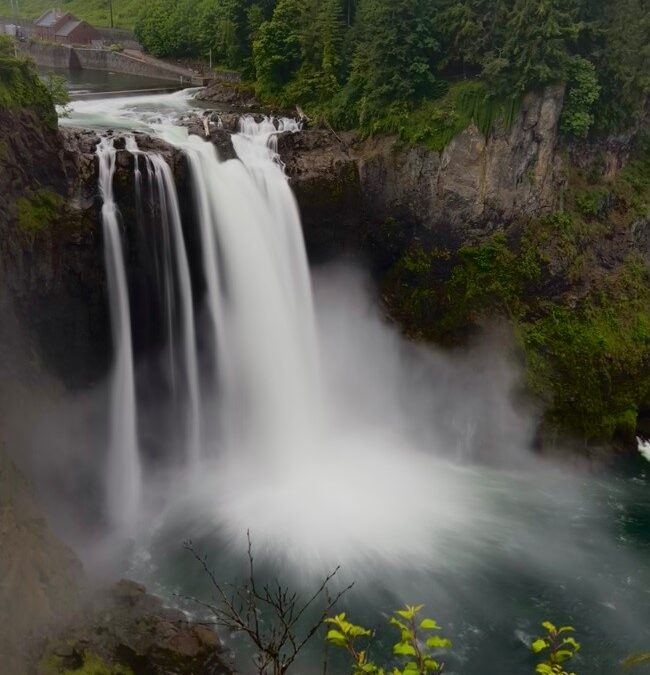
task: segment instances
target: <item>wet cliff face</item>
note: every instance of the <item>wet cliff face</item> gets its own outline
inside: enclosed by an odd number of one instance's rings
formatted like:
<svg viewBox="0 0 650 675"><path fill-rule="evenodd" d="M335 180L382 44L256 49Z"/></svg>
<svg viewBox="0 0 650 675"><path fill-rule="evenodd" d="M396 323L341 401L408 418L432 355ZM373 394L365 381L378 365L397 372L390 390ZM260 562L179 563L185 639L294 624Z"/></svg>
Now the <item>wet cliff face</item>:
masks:
<svg viewBox="0 0 650 675"><path fill-rule="evenodd" d="M360 140L350 133L337 135L323 128L279 137L279 150L302 213L308 251L315 262L348 252L368 254L378 260L396 255L413 232L420 231L447 245L458 246L522 214L536 214L555 205L563 175L555 148L562 89L548 89L543 96L529 96L512 128L486 141L475 128L468 128L441 153L422 148L403 148L390 138ZM6 200L0 212L0 253L4 308L17 314L43 361L70 385L86 385L104 376L110 360L109 326L97 188L96 134L79 130L55 130L38 110L4 111L0 111L0 189ZM115 190L123 215L133 278L140 284L135 266L142 244L133 184L133 158L123 149L118 154ZM173 164L184 209L191 210L191 191L179 154L160 142L139 137L141 148L158 150ZM237 128L235 114L223 129L212 128L211 139L224 159L233 156L229 135ZM144 292L133 298L135 310L145 312L147 301ZM189 131L203 135L204 125L197 118ZM399 223L386 233L386 222Z"/></svg>
<svg viewBox="0 0 650 675"><path fill-rule="evenodd" d="M566 179L557 149L558 124L563 102L563 87L550 87L544 93L527 96L517 117L510 129L498 129L488 140L472 125L440 152L421 147L404 147L391 137L361 140L353 134L338 134L325 130L311 130L295 135L287 134L280 138L279 150L301 208L308 247L314 257L319 258L348 249L358 248L360 241L382 237L380 231L387 220L394 219L407 229L414 228L441 245L459 247L518 218L536 216L556 208Z"/></svg>
<svg viewBox="0 0 650 675"><path fill-rule="evenodd" d="M70 383L86 382L96 377L103 368L106 352L106 304L101 268L97 263L101 255L93 190L88 188L95 180L95 165L87 160L87 153L92 150L92 136L81 134L66 140L35 109L17 111L0 110L0 193L3 197L3 206L0 210L0 266L2 311L15 313L24 329L24 337L41 357L44 365L52 368Z"/></svg>
<svg viewBox="0 0 650 675"><path fill-rule="evenodd" d="M644 285L636 257L648 261L648 217L637 210L645 198L637 190L647 168L629 155L630 139L608 141L601 147L566 148L557 137L563 90L551 87L541 94L528 96L511 128L497 130L488 140L471 126L440 152L421 147L404 147L391 138L361 139L357 135L318 128L278 136L278 150L300 207L308 253L314 263L348 254L364 259L381 282L394 282L383 294L399 305L394 313L414 335L436 336L426 331L443 325L450 336L465 323L475 324L481 308L448 307L443 299L456 298L447 285L458 262L471 268L473 257L488 256L490 263L522 259L489 272L503 276L476 284L472 292L487 285L515 296L529 324L549 307L533 310L532 305L546 302L570 312L582 303L593 305L602 289L611 286L611 302L620 305L619 277ZM54 131L26 112L22 118L13 113L5 124L2 179L10 207L0 214L4 305L18 314L25 332L45 364L69 384L85 386L107 375L111 352L95 152L97 137L92 131ZM134 177L136 159L125 148L125 141L117 137L116 198L122 214L132 314L138 317L134 345L138 355L161 347L160 308L156 303L155 268L146 264L157 219L155 207L137 204ZM177 183L189 255L200 259L188 169L181 153L160 141L138 135L139 148L161 153L172 167ZM237 129L237 114L210 117L209 138L224 160L234 156L230 135ZM531 279L511 279L506 271L532 261ZM190 133L206 135L203 118L186 119ZM203 281L199 271L192 280L197 305L202 301ZM421 297L428 301L422 319Z"/></svg>

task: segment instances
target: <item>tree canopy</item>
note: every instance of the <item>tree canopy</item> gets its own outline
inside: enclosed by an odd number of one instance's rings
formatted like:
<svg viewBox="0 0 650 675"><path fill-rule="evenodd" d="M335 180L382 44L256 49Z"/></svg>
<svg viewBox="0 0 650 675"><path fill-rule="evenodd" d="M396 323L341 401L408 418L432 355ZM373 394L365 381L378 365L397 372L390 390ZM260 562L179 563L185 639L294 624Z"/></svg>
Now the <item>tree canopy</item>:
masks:
<svg viewBox="0 0 650 675"><path fill-rule="evenodd" d="M280 103L300 104L343 125L367 127L382 119L418 109L430 100L441 99L461 80L479 81L485 88L484 105L523 96L528 91L557 83L567 85L562 129L566 134L577 136L618 130L631 126L645 112L650 88L650 0L149 0L143 6L135 29L146 48L156 55L205 57L210 49L215 60L225 67L239 69L256 87L260 97Z"/></svg>

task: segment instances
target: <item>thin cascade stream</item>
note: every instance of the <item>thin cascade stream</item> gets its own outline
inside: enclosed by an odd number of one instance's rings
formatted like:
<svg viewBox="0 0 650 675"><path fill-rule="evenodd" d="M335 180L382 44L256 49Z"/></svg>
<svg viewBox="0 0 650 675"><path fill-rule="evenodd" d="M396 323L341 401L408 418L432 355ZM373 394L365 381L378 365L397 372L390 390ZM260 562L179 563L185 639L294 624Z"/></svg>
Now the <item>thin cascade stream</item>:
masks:
<svg viewBox="0 0 650 675"><path fill-rule="evenodd" d="M184 236L178 196L171 169L167 163L158 153L141 151L134 137L129 136L125 148L135 156L143 158L146 168L155 188L152 197L157 199L160 216L159 231L155 234L163 239L163 280L170 365L170 375L175 394L178 387L177 371L181 370L185 381L185 387L182 391L186 398L185 427L185 454L191 471L197 471L201 454L201 400L195 319L190 270ZM142 199L141 177L142 173L137 161L134 168L136 184L136 198ZM177 318L180 323L180 338L176 337ZM177 351L181 353L181 364L176 365Z"/></svg>
<svg viewBox="0 0 650 675"><path fill-rule="evenodd" d="M113 183L116 161L116 151L113 138L104 137L97 146L97 154L99 161L99 189L103 200L102 215L104 238L105 261L107 276L114 357L111 387L111 395L108 460L106 476L108 510L113 526L123 533L133 534L140 514L142 495L142 472L138 441L134 367L128 288L120 230L118 209L114 199Z"/></svg>

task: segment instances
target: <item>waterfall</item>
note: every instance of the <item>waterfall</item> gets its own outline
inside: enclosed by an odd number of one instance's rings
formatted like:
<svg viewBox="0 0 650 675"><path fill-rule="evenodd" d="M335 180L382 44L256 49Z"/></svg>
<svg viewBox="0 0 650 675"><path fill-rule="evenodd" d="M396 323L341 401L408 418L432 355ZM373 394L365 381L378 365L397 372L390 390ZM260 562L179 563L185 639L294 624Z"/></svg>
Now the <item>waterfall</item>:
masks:
<svg viewBox="0 0 650 675"><path fill-rule="evenodd" d="M162 224L162 231L171 245L176 281L180 298L181 349L186 385L187 401L186 450L190 468L197 469L201 453L201 421L198 364L196 345L195 324L190 272L182 228L180 211L176 189L170 168L160 155L148 152L145 157L156 185L160 201ZM167 310L173 319L173 309L170 305ZM173 278L167 282L168 287L172 287ZM172 354L175 354L174 345L170 345Z"/></svg>
<svg viewBox="0 0 650 675"><path fill-rule="evenodd" d="M243 119L240 132L232 138L238 159L221 162L214 145L177 127L164 127L160 133L183 150L189 166L200 251L199 267L205 283L205 301L210 330L210 362L216 364L215 376L204 384L215 398L208 403L202 400L191 275L179 202L171 169L161 155L139 149L133 136L127 138L126 149L135 156L134 180L137 203L151 199L143 208L152 225L142 231L152 242L145 249L154 251L154 283L163 304L164 328L169 353L168 368L174 398L184 405L184 455L188 466L196 473L205 452L219 458L242 454L259 466L284 472L315 445L311 440L320 435L322 411L316 330L308 265L297 206L278 155L276 137L279 130L296 130L295 122ZM104 139L98 148L110 299L115 352L111 416L111 432L108 480L109 506L112 518L122 527L135 522L143 499L139 449L129 297L112 183L116 154L112 139ZM209 404L214 412L206 418L213 426L202 430L202 412ZM210 443L204 452L204 438Z"/></svg>
<svg viewBox="0 0 650 675"><path fill-rule="evenodd" d="M118 210L114 200L113 185L116 157L113 139L103 138L96 149L99 162L99 188L103 199L102 214L106 271L107 275L114 358L111 392L109 450L106 482L109 514L114 526L123 532L133 533L141 505L141 469L137 435L137 421L130 311L126 273L118 217Z"/></svg>
<svg viewBox="0 0 650 675"><path fill-rule="evenodd" d="M314 315L307 261L296 203L276 154L271 140L277 131L259 127L250 133L251 123L233 141L240 160L220 161L214 146L196 136L168 134L166 138L184 150L190 167L202 250L202 266L207 289L207 304L214 335L214 349L217 364L221 436L226 447L239 450L243 444L255 449L256 460L277 466L278 461L291 462L294 453L303 452L306 442L320 424L319 382Z"/></svg>

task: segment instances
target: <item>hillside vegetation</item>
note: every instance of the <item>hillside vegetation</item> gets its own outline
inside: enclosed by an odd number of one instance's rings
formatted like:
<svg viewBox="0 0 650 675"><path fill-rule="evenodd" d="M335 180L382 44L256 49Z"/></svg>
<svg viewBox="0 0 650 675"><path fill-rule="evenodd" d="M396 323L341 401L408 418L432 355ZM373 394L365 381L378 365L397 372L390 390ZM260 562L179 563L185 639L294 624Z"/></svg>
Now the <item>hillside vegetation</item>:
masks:
<svg viewBox="0 0 650 675"><path fill-rule="evenodd" d="M56 3L51 0L19 0L20 16L29 19L35 19L45 11L55 6L59 7L66 12L70 12L96 26L101 27L106 27L110 26L109 0L60 0ZM135 23L138 11L142 3L135 0L113 0L113 6L114 28L132 29ZM14 16L10 0L0 0L0 16Z"/></svg>
<svg viewBox="0 0 650 675"><path fill-rule="evenodd" d="M562 127L565 135L583 137L592 132L606 133L631 126L644 109L650 86L650 0L147 0L135 26L143 45L158 56L204 56L211 48L214 58L225 66L242 70L264 100L287 105L300 104L314 116L324 115L337 127L358 127L369 133L386 131L435 145L468 118L488 119L495 112L506 116L525 92L554 83L568 84ZM449 86L460 79L478 83L474 88L448 100Z"/></svg>

